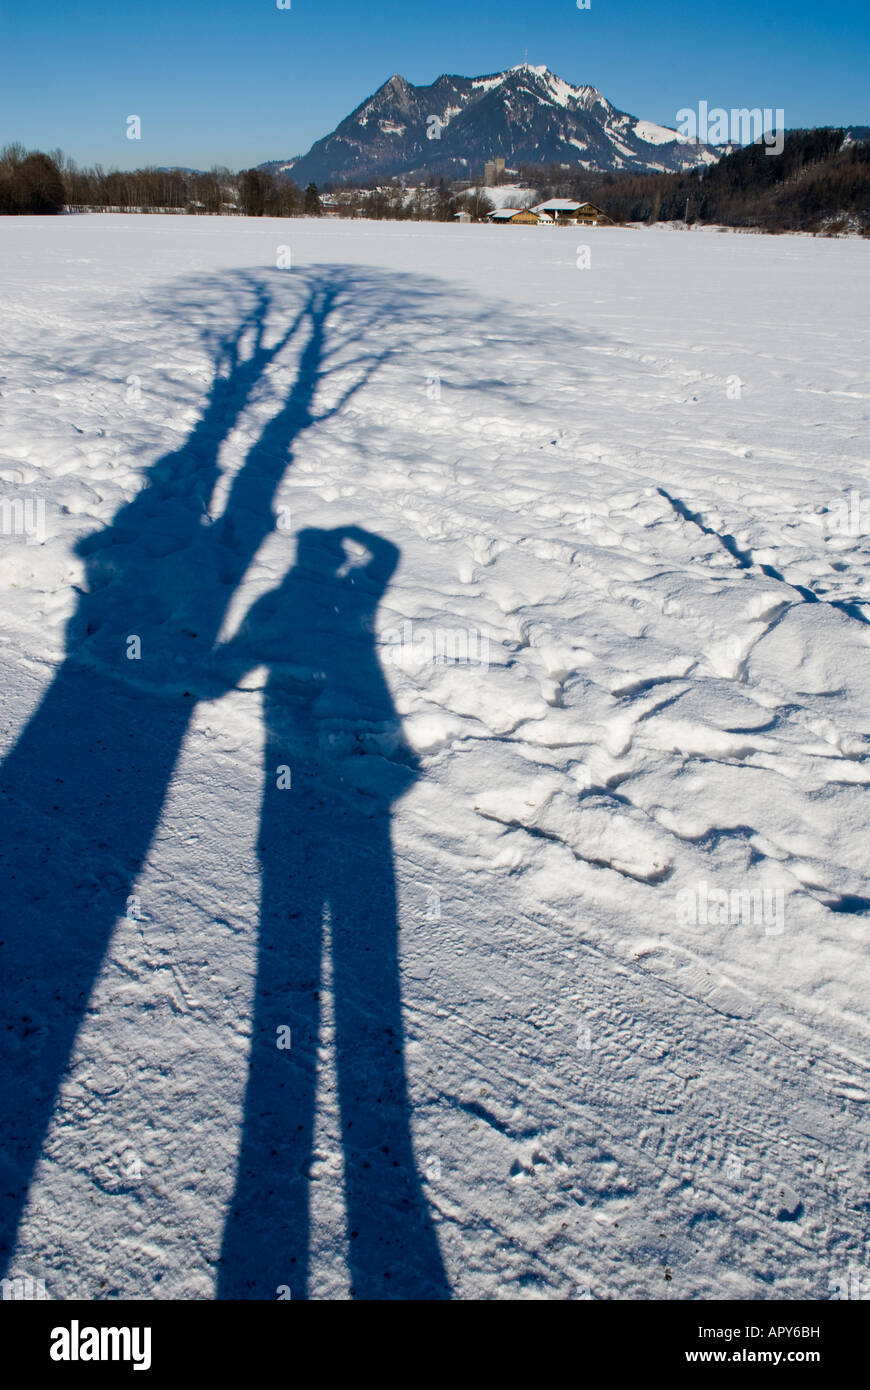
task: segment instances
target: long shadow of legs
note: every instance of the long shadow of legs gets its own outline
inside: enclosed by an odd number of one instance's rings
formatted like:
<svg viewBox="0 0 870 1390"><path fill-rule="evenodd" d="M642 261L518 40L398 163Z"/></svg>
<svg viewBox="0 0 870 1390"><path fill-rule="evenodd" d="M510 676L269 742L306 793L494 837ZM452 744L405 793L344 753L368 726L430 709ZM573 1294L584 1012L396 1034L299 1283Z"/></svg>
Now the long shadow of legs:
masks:
<svg viewBox="0 0 870 1390"><path fill-rule="evenodd" d="M317 1062L323 1027L320 998L331 991L346 1198L348 1255L353 1293L360 1298L443 1298L450 1294L414 1159L404 1066L395 891L390 833L390 805L415 777L415 760L402 744L399 723L376 656L372 632L375 608L399 557L392 544L355 528L300 533L297 565L278 591L259 601L225 659L234 668L267 664L265 780L259 848L262 870L260 945L249 1080L237 1183L224 1240L219 1295L226 1298L273 1298L284 1284L296 1299L309 1293L310 1199L317 1193L333 1205L337 1165L312 1166ZM343 546L353 541L366 563L352 564ZM331 963L332 990L321 990Z"/></svg>
<svg viewBox="0 0 870 1390"><path fill-rule="evenodd" d="M195 671L208 660L235 585L273 524L272 500L299 434L315 421L312 402L323 373L323 358L334 288L328 276L312 282L297 312L271 347L265 341L271 296L260 286L252 286L254 305L218 349L214 382L201 419L182 448L156 462L145 487L105 531L81 544L88 580L68 629L66 660L0 771L0 873L4 887L4 924L0 939L0 1113L3 1128L0 1161L0 1268L8 1261L33 1170L77 1031L109 940L147 855L191 712ZM221 525L203 525L218 477L218 451L270 364L300 329L308 331L296 378L286 402L247 456L234 483ZM130 635L140 637L141 658L130 661Z"/></svg>

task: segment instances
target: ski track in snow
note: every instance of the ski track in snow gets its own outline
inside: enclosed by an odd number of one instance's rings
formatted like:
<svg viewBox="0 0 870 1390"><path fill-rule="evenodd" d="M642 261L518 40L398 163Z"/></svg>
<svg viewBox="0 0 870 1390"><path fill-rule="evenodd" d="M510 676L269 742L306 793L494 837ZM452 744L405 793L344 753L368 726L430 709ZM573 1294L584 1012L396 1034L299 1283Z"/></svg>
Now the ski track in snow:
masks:
<svg viewBox="0 0 870 1390"><path fill-rule="evenodd" d="M45 499L45 541L2 535L4 753L12 749L59 666L85 565L75 546L109 526L158 459L180 448L200 417L214 374L213 346L267 290L267 344L275 344L311 291L334 292L313 400L321 421L301 429L272 503L277 518L235 594L220 635L245 641L244 614L284 578L301 528L361 527L399 546L402 557L375 619L384 674L423 773L393 811L405 1048L416 1157L454 1297L826 1299L867 1263L866 995L868 708L870 685L867 245L856 241L596 229L552 230L237 219L99 216L0 220L5 358L0 377L0 496ZM118 920L85 1014L33 1180L10 1269L46 1279L50 1297L211 1298L238 1153L256 963L263 680L255 665L224 694L203 666L184 661L182 606L136 616L150 660L120 663L132 727L152 692L189 686L199 698L136 892L142 909ZM329 968L324 977L311 1197L313 1297L347 1297L349 1290ZM296 382L307 339L302 331L271 359L219 447L222 475L202 525L217 524L239 466ZM781 893L782 921L686 922L677 905L699 887ZM387 733L338 703L317 734L348 749L349 798L365 798L365 767L391 755ZM84 863L97 863L84 823L56 818L37 784L25 814ZM420 638L450 629L487 640L488 663L431 661ZM181 536L135 536L170 587ZM123 611L84 650L100 671L131 626ZM103 859L96 897L119 891ZM391 646L408 621L417 646ZM283 245L292 247L292 270L275 268ZM349 854L336 812L335 855ZM592 265L576 264L584 236Z"/></svg>

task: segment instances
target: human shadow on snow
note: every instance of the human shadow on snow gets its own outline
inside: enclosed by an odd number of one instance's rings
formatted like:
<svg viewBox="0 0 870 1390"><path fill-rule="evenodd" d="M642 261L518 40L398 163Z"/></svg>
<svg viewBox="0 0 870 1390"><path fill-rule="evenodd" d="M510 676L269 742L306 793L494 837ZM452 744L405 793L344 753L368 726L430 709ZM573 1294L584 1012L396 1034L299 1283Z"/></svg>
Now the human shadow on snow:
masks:
<svg viewBox="0 0 870 1390"><path fill-rule="evenodd" d="M143 487L106 528L79 543L86 574L66 634L66 658L0 768L0 864L4 904L0 949L0 1266L5 1270L75 1041L114 929L136 892L198 696L229 688L257 654L270 671L265 694L266 748L259 852L262 872L261 925L248 1084L235 1192L227 1220L218 1280L219 1297L272 1298L283 1284L298 1298L308 1293L311 1234L308 1209L317 1050L323 1040L323 953L329 944L351 1282L359 1297L449 1297L449 1289L414 1158L404 1064L390 806L419 773L403 739L374 648L373 615L399 557L390 541L356 527L300 533L296 565L276 592L258 601L236 638L218 647L231 599L275 522L275 499L301 437L339 414L395 357L419 360L421 396L428 378L459 396L486 385L486 398L520 403L535 381L481 382L477 363L494 311L469 295L460 302L437 280L344 266L196 278L173 290L160 310L167 335L181 322L194 323L212 362L212 380L201 416L179 448L166 453L146 471ZM222 495L221 447L264 400L273 412ZM511 326L502 307L497 327L526 351L536 331L525 317ZM278 766L289 766L291 787L278 787ZM277 1047L278 1028L290 1028L290 1049ZM364 438L353 444L358 466L366 460ZM545 324L537 334L537 352L547 352ZM94 370L105 371L105 347Z"/></svg>
<svg viewBox="0 0 870 1390"><path fill-rule="evenodd" d="M150 467L143 487L105 529L79 544L87 575L66 633L66 658L0 769L0 850L5 924L0 937L0 1147L0 1261L5 1269L76 1036L115 925L122 919L146 860L195 702L201 672L208 669L232 595L274 522L273 501L300 435L336 415L391 355L371 334L383 311L384 289L330 268L300 274L278 302L279 328L273 329L276 294L267 277L239 277L231 288L247 305L232 332L210 336L215 371L202 415L183 444ZM264 915L248 1103L237 1195L219 1282L222 1295L275 1297L275 1282L306 1291L307 1226L306 1173L313 1112L313 1068L317 1037L315 999L321 909L329 902L334 946L343 1115L348 1146L347 1187L352 1272L360 1295L448 1296L446 1279L414 1164L403 1065L388 794L375 782L369 816L343 806L336 759L309 738L311 709L276 673L267 698L268 747L287 742L276 730L288 712L299 719L295 789L277 803L267 782L262 833ZM369 568L348 581L335 573L335 537L302 545L299 564L279 596L289 645L316 666L328 701L332 684L347 690L349 728L370 709L385 726L394 719L372 642L359 628L395 566L397 551L371 536ZM297 352L292 385L233 478L222 516L212 521L220 449L286 349ZM262 1033L276 1011L293 1031L294 1051L264 1054ZM251 617L258 633L265 599ZM268 1220L268 1256L261 1216Z"/></svg>
<svg viewBox="0 0 870 1390"><path fill-rule="evenodd" d="M394 545L354 526L327 531L305 528L298 537L297 562L279 589L258 600L236 637L216 658L235 680L255 666L270 669L262 700L265 724L264 787L258 851L261 867L259 959L247 1095L237 1181L224 1238L218 1295L231 1298L274 1298L276 1289L307 1290L310 1243L308 1193L313 1150L318 1048L322 1046L324 969L331 973L335 1068L341 1124L349 1265L353 1295L362 1298L450 1296L414 1160L403 1055L396 896L390 835L390 804L416 777L416 760L402 741L399 723L375 650L374 611L400 558Z"/></svg>

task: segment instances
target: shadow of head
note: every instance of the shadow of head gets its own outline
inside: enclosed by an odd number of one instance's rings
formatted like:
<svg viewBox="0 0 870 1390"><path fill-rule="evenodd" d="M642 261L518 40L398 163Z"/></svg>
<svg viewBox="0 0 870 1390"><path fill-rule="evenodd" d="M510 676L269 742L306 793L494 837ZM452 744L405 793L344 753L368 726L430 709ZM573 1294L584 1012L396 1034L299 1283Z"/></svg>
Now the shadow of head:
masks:
<svg viewBox="0 0 870 1390"><path fill-rule="evenodd" d="M392 543L359 527L349 525L326 530L308 527L300 531L297 538L297 569L307 578L328 583L334 582L363 591L376 601L384 592L397 566L400 552Z"/></svg>
<svg viewBox="0 0 870 1390"><path fill-rule="evenodd" d="M321 783L326 764L344 767L337 775L347 786L365 784L370 810L401 795L419 761L403 737L402 726L379 657L375 614L398 564L401 552L393 543L354 524L329 529L305 528L298 533L296 561L277 587L259 599L241 625L234 643L236 665L265 665L271 672L264 691L263 715L270 741L296 748L296 756L312 767L319 764Z"/></svg>

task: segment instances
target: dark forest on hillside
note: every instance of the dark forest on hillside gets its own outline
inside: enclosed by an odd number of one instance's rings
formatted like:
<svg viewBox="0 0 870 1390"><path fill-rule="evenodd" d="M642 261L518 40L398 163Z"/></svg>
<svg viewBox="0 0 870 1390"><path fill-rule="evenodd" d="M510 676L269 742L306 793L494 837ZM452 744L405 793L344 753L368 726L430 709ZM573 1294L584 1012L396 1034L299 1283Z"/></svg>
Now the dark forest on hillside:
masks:
<svg viewBox="0 0 870 1390"><path fill-rule="evenodd" d="M521 174L541 190L542 197L561 196L594 202L618 222L632 221L683 220L688 213L688 221L761 228L767 231L803 231L840 230L836 224L851 222L870 234L870 141L843 144L843 130L819 129L787 133L781 155L770 156L762 144L749 145L723 157L716 165L676 174L617 175L567 171L559 167L547 169L523 169Z"/></svg>

